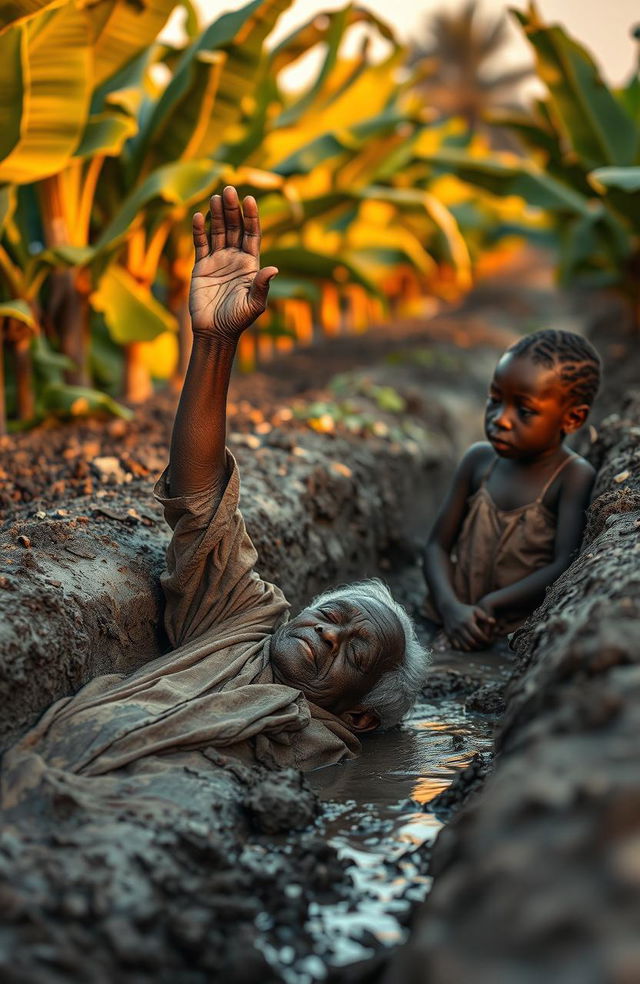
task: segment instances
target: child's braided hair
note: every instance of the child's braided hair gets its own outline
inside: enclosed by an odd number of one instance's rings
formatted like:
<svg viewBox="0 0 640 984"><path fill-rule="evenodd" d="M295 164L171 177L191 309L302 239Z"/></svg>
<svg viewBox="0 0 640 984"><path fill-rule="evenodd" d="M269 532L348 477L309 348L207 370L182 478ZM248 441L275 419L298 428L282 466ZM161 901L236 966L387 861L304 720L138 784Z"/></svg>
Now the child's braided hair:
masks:
<svg viewBox="0 0 640 984"><path fill-rule="evenodd" d="M526 355L536 364L551 368L558 367L561 383L565 388L572 405L586 404L591 406L598 391L601 377L601 360L595 348L583 337L575 333L563 330L544 329L525 336L507 350L510 354L518 356Z"/></svg>

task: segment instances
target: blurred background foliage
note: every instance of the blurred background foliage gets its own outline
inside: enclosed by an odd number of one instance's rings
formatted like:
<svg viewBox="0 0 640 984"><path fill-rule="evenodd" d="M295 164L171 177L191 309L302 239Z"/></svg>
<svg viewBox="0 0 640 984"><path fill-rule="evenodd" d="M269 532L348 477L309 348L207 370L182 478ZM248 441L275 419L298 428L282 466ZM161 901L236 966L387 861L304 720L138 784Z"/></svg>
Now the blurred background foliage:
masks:
<svg viewBox="0 0 640 984"><path fill-rule="evenodd" d="M589 54L559 28L543 25L534 7L520 18L549 94L529 110L518 106L514 88L530 71L487 72L487 60L504 42L503 21L481 19L475 4L433 17L430 39L408 51L376 15L352 5L315 16L274 47L268 37L293 0L256 0L203 26L190 3L171 0L13 0L0 28L0 163L0 282L1 368L0 429L25 426L48 414L131 413L119 400L146 400L158 380L180 385L190 351L187 299L192 257L190 215L228 182L258 198L263 222L263 261L280 267L269 310L242 340L238 361L245 370L297 344L345 331L363 331L386 318L423 312L425 297L455 298L470 288L475 261L510 235L556 233L562 278L619 286L637 307L640 82L636 76L622 92L609 90ZM282 84L288 70L315 48L321 56L301 90ZM157 39L175 7L185 8L186 42L178 46ZM356 26L368 31L357 54L345 55L345 41ZM384 39L386 55L372 57L370 37Z"/></svg>

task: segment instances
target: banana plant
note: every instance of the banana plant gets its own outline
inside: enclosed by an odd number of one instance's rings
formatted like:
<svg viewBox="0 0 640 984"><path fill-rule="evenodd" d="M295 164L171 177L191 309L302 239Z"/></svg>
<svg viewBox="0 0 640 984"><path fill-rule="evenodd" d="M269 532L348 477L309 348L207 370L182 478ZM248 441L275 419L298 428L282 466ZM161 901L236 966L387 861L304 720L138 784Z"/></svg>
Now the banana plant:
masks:
<svg viewBox="0 0 640 984"><path fill-rule="evenodd" d="M527 151L526 158L508 154L477 155L458 149L418 152L415 160L427 168L427 176L448 172L496 196L520 196L530 205L547 213L554 230L559 252L558 272L561 282L617 287L631 300L637 325L640 321L638 271L640 267L640 197L637 190L640 161L640 119L637 94L640 90L640 79L636 74L621 91L608 87L593 56L561 26L545 23L533 2L526 11L513 11L535 55L537 74L546 87L546 97L538 100L529 114L492 114L491 123L504 125L517 135Z"/></svg>

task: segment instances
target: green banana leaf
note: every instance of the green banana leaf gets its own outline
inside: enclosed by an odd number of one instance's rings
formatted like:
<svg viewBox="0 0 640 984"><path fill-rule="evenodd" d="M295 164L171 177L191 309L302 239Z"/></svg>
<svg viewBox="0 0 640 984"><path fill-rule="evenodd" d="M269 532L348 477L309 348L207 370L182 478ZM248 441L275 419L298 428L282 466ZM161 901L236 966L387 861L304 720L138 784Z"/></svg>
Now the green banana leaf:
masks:
<svg viewBox="0 0 640 984"><path fill-rule="evenodd" d="M568 36L560 25L544 25L533 2L529 12L513 10L536 54L538 74L548 88L559 123L571 146L586 168L591 169L602 165L627 164L634 162L638 149L638 131L627 112L604 82L597 66L585 48Z"/></svg>
<svg viewBox="0 0 640 984"><path fill-rule="evenodd" d="M351 263L342 259L300 247L264 249L261 259L263 266L274 265L286 276L301 277L308 277L318 280L342 281L346 279L344 274L348 274L349 282L360 285L373 296L380 297L380 292L374 283Z"/></svg>
<svg viewBox="0 0 640 984"><path fill-rule="evenodd" d="M15 191L13 187L6 185L0 187L0 233L3 230L5 223L11 217L15 207Z"/></svg>
<svg viewBox="0 0 640 984"><path fill-rule="evenodd" d="M621 221L631 222L633 231L637 236L640 232L640 165L629 167L609 167L597 169L589 173L588 179L592 187L602 195L605 201L617 214Z"/></svg>
<svg viewBox="0 0 640 984"><path fill-rule="evenodd" d="M177 331L177 320L155 299L149 290L139 283L122 267L112 264L104 273L98 285L98 289L91 294L90 301L93 309L102 313L112 339L120 345L140 341L150 341L165 331Z"/></svg>
<svg viewBox="0 0 640 984"><path fill-rule="evenodd" d="M125 141L136 132L137 126L135 118L112 111L91 116L88 120L79 145L72 156L77 158L92 157L96 155L117 156L121 153Z"/></svg>
<svg viewBox="0 0 640 984"><path fill-rule="evenodd" d="M590 173L589 178L595 187L602 186L608 188L613 188L632 193L640 191L640 166L634 166L630 167L608 167L596 169Z"/></svg>
<svg viewBox="0 0 640 984"><path fill-rule="evenodd" d="M12 28L0 38L0 59L10 58L15 66L16 39L13 32L19 33L21 58L19 77L11 88L12 101L9 116L4 111L2 120L12 134L19 124L20 135L12 150L0 163L0 182L29 183L55 173L63 168L77 147L85 128L91 90L91 52L85 14L71 2L62 7L37 15L24 24ZM64 52L64 57L52 56L52 52Z"/></svg>
<svg viewBox="0 0 640 984"><path fill-rule="evenodd" d="M156 170L145 179L143 183L127 197L116 214L96 242L96 251L112 248L137 223L143 221L145 208L156 199L169 207L187 208L202 201L211 191L218 181L224 166L208 160L200 160L166 165Z"/></svg>
<svg viewBox="0 0 640 984"><path fill-rule="evenodd" d="M134 413L130 409L118 403L106 394L90 388L71 386L56 382L48 384L43 390L38 401L42 411L66 417L88 416L95 413L107 413L128 420L133 419Z"/></svg>
<svg viewBox="0 0 640 984"><path fill-rule="evenodd" d="M35 320L31 309L27 302L21 299L15 299L8 301L0 302L0 318L5 317L13 318L25 324L31 328L35 328Z"/></svg>
<svg viewBox="0 0 640 984"><path fill-rule="evenodd" d="M520 196L533 206L554 211L588 215L590 210L589 200L581 194L524 160L506 164L498 159L476 158L462 152L451 150L429 155L420 155L418 159L440 173L453 173L459 178L499 196Z"/></svg>
<svg viewBox="0 0 640 984"><path fill-rule="evenodd" d="M254 96L263 54L264 40L293 0L254 0L240 10L226 14L214 21L186 51L178 62L172 79L155 106L134 148L136 159L144 162L144 168L187 157L213 156L227 138L231 128L242 119L243 101Z"/></svg>

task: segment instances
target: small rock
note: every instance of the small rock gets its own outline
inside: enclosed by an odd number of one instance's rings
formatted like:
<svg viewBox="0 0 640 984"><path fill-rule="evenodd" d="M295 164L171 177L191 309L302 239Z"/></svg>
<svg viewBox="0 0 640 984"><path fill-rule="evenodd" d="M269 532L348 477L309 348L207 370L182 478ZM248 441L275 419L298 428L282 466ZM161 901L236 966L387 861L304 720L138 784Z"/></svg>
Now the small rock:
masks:
<svg viewBox="0 0 640 984"><path fill-rule="evenodd" d="M35 518L41 520L46 518L47 514L45 511L40 510L35 513Z"/></svg>
<svg viewBox="0 0 640 984"><path fill-rule="evenodd" d="M30 538L24 535L19 535L17 539L18 539L18 543L22 546L26 548L31 548L31 543Z"/></svg>
<svg viewBox="0 0 640 984"><path fill-rule="evenodd" d="M122 468L120 460L114 456L101 456L93 459L91 465L98 478L105 484L122 484L128 480L131 481L131 476Z"/></svg>

